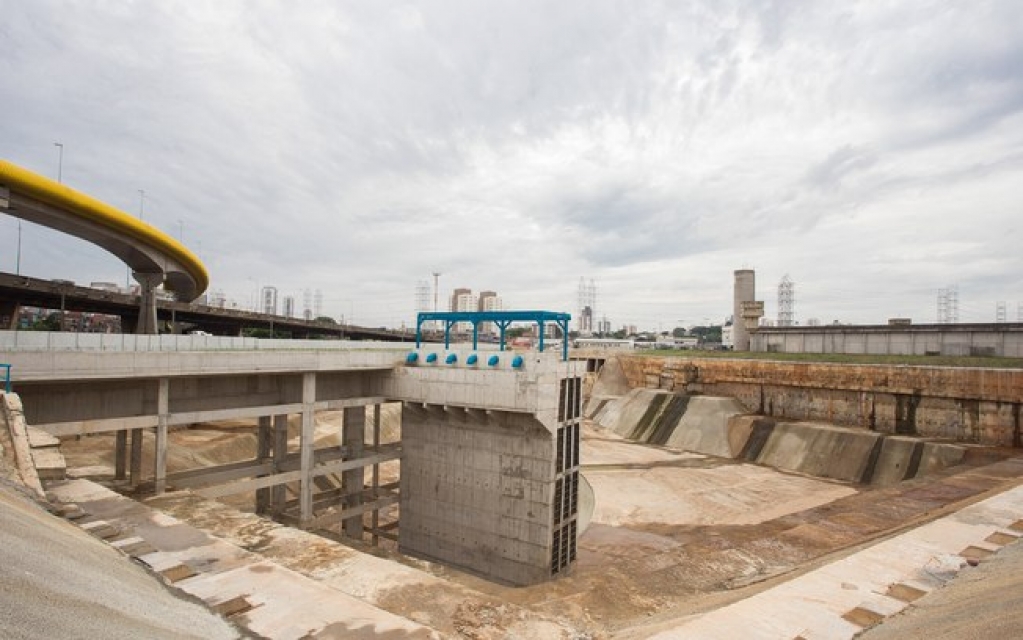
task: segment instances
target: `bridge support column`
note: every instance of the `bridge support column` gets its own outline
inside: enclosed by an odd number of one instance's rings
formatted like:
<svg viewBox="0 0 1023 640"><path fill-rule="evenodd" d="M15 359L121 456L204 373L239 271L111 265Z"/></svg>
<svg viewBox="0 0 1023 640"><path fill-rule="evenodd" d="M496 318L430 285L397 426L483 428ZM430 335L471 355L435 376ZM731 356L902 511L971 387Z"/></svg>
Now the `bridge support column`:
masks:
<svg viewBox="0 0 1023 640"><path fill-rule="evenodd" d="M273 451L274 473L281 473L281 467L287 458L288 450L288 415L282 414L273 416ZM286 486L282 484L276 484L270 490L271 513L276 516L284 511L286 498Z"/></svg>
<svg viewBox="0 0 1023 640"><path fill-rule="evenodd" d="M374 453L378 452L380 444L381 408L381 404L374 404L372 416L373 431L372 446ZM373 509L371 516L371 522L372 542L373 546L377 546L379 542L379 509ZM374 499L378 498L379 484L379 464L375 463L372 468L372 494Z"/></svg>
<svg viewBox="0 0 1023 640"><path fill-rule="evenodd" d="M365 406L350 407L343 410L342 434L342 444L348 449L348 454L345 459L351 460L363 457L365 426ZM365 474L365 467L359 467L342 472L342 486L346 495L344 507L349 508L356 507L362 504L362 492L364 488ZM343 532L348 537L361 539L363 534L363 517L361 513L343 520Z"/></svg>
<svg viewBox="0 0 1023 640"><path fill-rule="evenodd" d="M261 416L258 418L257 439L257 447L256 460L261 463L269 461L273 446L271 427L271 416ZM260 515L266 515L270 508L271 488L264 488L256 490L255 512Z"/></svg>
<svg viewBox="0 0 1023 640"><path fill-rule="evenodd" d="M154 467L155 483L155 491L156 495L162 494L166 488L169 408L169 379L161 378L158 383L158 396L157 400L158 410L158 424L155 437L155 463Z"/></svg>
<svg viewBox="0 0 1023 640"><path fill-rule="evenodd" d="M120 430L116 432L115 453L115 480L126 480L127 441L128 430Z"/></svg>
<svg viewBox="0 0 1023 640"><path fill-rule="evenodd" d="M131 438L130 475L130 484L133 489L138 487L142 481L141 473L142 461L143 429L140 428L131 430Z"/></svg>
<svg viewBox="0 0 1023 640"><path fill-rule="evenodd" d="M18 326L18 316L20 309L20 304L15 301L8 301L6 302L0 302L0 330L17 330Z"/></svg>
<svg viewBox="0 0 1023 640"><path fill-rule="evenodd" d="M139 317L136 327L135 334L158 334L156 298L156 288L164 282L164 273L145 273L133 271L132 275L140 285L141 294L140 299Z"/></svg>
<svg viewBox="0 0 1023 640"><path fill-rule="evenodd" d="M303 373L302 394L302 422L300 442L300 463L301 467L300 494L300 526L304 526L313 518L313 504L312 497L314 484L311 472L314 465L315 430L314 413L316 394L316 374L313 372Z"/></svg>

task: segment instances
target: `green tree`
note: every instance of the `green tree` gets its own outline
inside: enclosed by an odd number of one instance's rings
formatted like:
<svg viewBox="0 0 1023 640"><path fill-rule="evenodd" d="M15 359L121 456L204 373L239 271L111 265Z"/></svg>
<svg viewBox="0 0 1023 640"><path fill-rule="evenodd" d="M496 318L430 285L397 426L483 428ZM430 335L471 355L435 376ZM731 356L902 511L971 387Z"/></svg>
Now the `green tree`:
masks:
<svg viewBox="0 0 1023 640"><path fill-rule="evenodd" d="M59 312L54 312L43 318L38 320L28 327L29 330L38 331L52 331L56 332L61 330L61 318Z"/></svg>

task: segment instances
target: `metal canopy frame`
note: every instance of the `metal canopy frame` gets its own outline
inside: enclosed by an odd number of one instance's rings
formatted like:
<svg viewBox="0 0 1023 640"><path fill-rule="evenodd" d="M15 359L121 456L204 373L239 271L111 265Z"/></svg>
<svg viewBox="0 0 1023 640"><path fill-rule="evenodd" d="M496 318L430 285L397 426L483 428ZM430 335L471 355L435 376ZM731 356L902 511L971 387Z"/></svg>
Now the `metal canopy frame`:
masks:
<svg viewBox="0 0 1023 640"><path fill-rule="evenodd" d="M568 329L571 315L567 313L544 311L483 311L481 312L422 312L417 315L416 336L416 345L418 349L421 345L421 329L424 322L437 321L444 323L445 349L450 348L450 332L455 323L464 322L472 323L473 329L473 349L478 349L478 324L485 322L492 322L497 325L500 331L500 350L505 351L505 333L508 326L515 322L533 322L539 326L539 351L544 352L544 323L554 323L562 330L562 355L564 360L568 360Z"/></svg>

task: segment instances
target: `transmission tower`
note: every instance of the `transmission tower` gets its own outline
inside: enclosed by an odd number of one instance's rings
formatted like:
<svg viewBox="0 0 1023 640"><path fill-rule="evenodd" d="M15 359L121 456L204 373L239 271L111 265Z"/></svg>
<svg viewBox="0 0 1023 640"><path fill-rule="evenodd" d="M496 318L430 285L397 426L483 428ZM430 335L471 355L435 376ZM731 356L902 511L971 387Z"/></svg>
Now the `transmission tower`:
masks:
<svg viewBox="0 0 1023 640"><path fill-rule="evenodd" d="M781 280L778 286L778 313L777 324L781 327L795 325L794 305L795 301L794 284L790 277L786 274Z"/></svg>
<svg viewBox="0 0 1023 640"><path fill-rule="evenodd" d="M937 301L937 322L940 324L953 324L958 322L958 289L956 285L951 286L938 290Z"/></svg>
<svg viewBox="0 0 1023 640"><path fill-rule="evenodd" d="M430 311L430 285L428 281L424 280L420 280L416 283L415 296L415 308L417 313L428 312Z"/></svg>
<svg viewBox="0 0 1023 640"><path fill-rule="evenodd" d="M312 299L312 293L310 289L303 289L303 318L306 320L313 320Z"/></svg>
<svg viewBox="0 0 1023 640"><path fill-rule="evenodd" d="M594 331L594 319L596 316L596 286L591 278L588 282L584 277L580 277L578 291L578 307L579 311L578 320L578 330L580 334L587 335L591 335Z"/></svg>
<svg viewBox="0 0 1023 640"><path fill-rule="evenodd" d="M1004 301L998 301L996 304L996 316L995 323L1003 323L1007 322L1007 303Z"/></svg>

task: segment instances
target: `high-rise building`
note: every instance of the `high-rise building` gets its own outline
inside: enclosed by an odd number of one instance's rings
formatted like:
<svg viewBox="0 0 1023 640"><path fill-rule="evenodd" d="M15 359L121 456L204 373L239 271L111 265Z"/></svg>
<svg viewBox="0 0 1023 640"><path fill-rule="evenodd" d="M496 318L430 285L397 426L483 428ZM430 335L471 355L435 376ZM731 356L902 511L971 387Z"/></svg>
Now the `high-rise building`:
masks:
<svg viewBox="0 0 1023 640"><path fill-rule="evenodd" d="M282 313L285 317L291 318L294 317L295 309L295 297L290 295L283 298Z"/></svg>
<svg viewBox="0 0 1023 640"><path fill-rule="evenodd" d="M278 291L276 287L272 286L264 286L262 290L261 301L261 307L262 313L270 315L277 315L278 303Z"/></svg>
<svg viewBox="0 0 1023 640"><path fill-rule="evenodd" d="M479 293L477 310L483 312L492 311L503 311L503 300L493 291L483 291ZM479 329L480 333L497 334L498 331L495 324L488 322L480 324Z"/></svg>
<svg viewBox="0 0 1023 640"><path fill-rule="evenodd" d="M584 277L580 277L578 289L578 306L579 310L578 321L578 330L581 336L592 335L595 328L596 311L595 307L596 303L596 287L592 278L588 282Z"/></svg>
<svg viewBox="0 0 1023 640"><path fill-rule="evenodd" d="M473 312L478 310L479 303L478 297L473 294L470 288L456 288L453 292L450 301L450 310L454 312ZM457 331L467 331L471 330L471 323L465 323L459 322L453 327Z"/></svg>
<svg viewBox="0 0 1023 640"><path fill-rule="evenodd" d="M476 304L473 300L471 289L459 287L453 290L449 303L449 311L476 311Z"/></svg>

